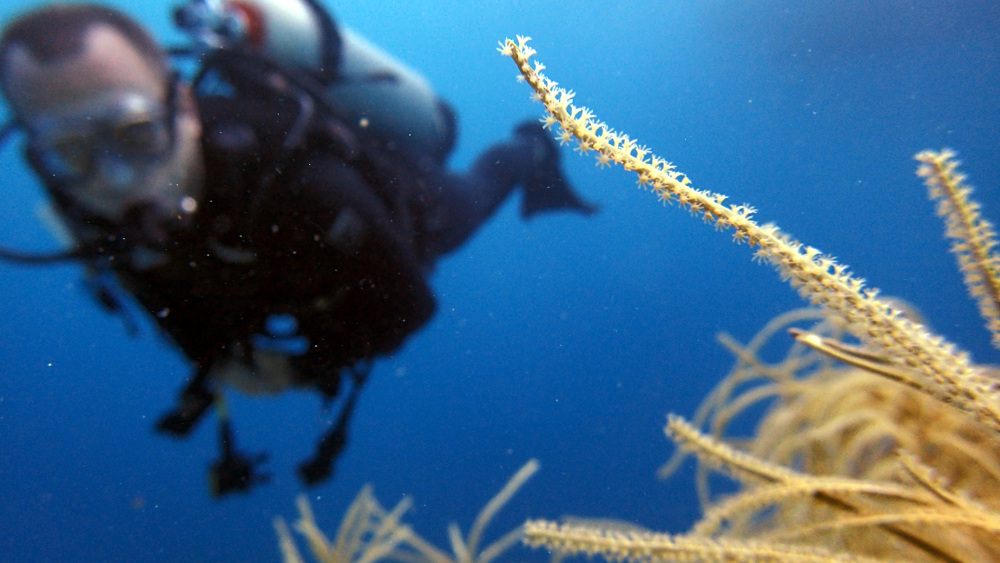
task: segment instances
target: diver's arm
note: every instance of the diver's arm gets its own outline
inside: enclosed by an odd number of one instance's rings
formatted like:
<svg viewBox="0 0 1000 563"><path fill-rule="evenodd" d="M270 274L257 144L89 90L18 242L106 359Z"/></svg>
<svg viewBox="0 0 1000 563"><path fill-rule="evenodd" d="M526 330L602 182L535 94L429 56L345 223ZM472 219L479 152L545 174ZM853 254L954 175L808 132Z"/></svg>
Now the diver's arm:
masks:
<svg viewBox="0 0 1000 563"><path fill-rule="evenodd" d="M522 187L521 214L526 219L540 213L564 210L590 215L598 209L575 194L561 170L558 148L547 131L535 122L526 122L517 127L508 141L497 143L483 152L465 174L444 173L434 182L427 182L418 199L418 252L429 262L461 246L490 217L518 186Z"/></svg>

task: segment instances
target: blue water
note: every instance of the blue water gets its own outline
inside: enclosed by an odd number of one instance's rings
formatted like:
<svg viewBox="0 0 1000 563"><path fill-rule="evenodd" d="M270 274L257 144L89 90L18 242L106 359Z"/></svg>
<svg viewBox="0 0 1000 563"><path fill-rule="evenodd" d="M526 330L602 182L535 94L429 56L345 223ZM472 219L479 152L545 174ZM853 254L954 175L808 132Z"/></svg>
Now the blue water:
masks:
<svg viewBox="0 0 1000 563"><path fill-rule="evenodd" d="M681 1L552 1L329 2L337 18L426 74L459 113L462 133L452 164L461 168L523 118L540 115L510 63L495 52L497 41L515 34L531 35L550 76L578 92L577 101L678 165L699 186L757 206L759 217L836 256L884 292L914 302L937 330L965 346L980 363L998 359L962 284L911 157L922 148L958 149L987 216L1000 221L1000 9L993 0ZM683 531L698 514L689 468L666 483L653 475L672 450L661 432L667 411L688 415L733 362L714 340L720 330L746 341L770 318L801 303L768 267L752 263L750 250L676 208L662 206L624 171L602 169L566 148L567 173L581 193L603 206L597 217L547 216L522 224L513 201L432 275L441 308L432 323L394 356L379 361L356 412L349 445L332 480L308 492L319 519L332 532L356 491L367 482L386 506L409 494L416 502L407 520L428 539L445 548L448 521L467 529L481 505L529 458L539 458L543 468L497 519L492 538L528 517L612 517L663 530ZM205 471L216 454L215 427L205 423L184 442L153 433L152 422L171 406L188 370L181 358L144 321L140 337L128 338L121 319L106 314L88 298L78 267L23 267L1 264L0 280L0 561L275 561L279 557L270 521L275 515L294 516L295 464L309 455L326 419L315 396L299 393L264 399L229 397L241 447L271 452L272 484L219 502L207 493ZM42 195L20 160L20 148L7 147L0 156L5 201L0 210L0 242L24 248L51 248L56 244L34 215ZM168 6L136 1L111 3L128 11L168 43L179 39L169 28ZM0 6L2 22L34 3L21 0ZM511 558L541 560L544 554L521 551Z"/></svg>

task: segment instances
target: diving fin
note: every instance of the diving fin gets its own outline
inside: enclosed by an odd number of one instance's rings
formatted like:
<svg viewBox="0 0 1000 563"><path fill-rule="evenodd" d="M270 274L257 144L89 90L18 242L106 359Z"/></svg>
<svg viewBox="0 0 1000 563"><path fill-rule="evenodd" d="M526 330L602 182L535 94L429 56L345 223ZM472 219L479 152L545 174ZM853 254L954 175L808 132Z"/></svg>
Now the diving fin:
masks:
<svg viewBox="0 0 1000 563"><path fill-rule="evenodd" d="M564 176L560 166L559 148L546 130L539 124L533 121L520 124L515 130L516 136L524 138L532 143L532 160L523 180L523 196L521 202L521 216L527 219L539 213L551 211L565 210L578 212L588 216L592 215L598 211L598 207L581 199L573 190Z"/></svg>

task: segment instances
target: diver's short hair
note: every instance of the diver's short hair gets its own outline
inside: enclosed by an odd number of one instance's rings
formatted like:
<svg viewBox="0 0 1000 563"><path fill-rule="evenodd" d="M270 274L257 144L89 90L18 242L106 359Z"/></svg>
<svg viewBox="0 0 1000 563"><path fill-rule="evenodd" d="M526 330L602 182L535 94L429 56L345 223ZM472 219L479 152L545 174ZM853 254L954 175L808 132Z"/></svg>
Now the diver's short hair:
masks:
<svg viewBox="0 0 1000 563"><path fill-rule="evenodd" d="M0 89L6 90L8 55L13 46L20 46L28 50L34 58L44 63L50 63L77 56L83 51L86 34L94 25L107 25L116 30L132 44L143 57L165 74L168 69L164 51L143 27L121 11L97 4L83 3L79 4L53 4L24 14L9 24L0 37Z"/></svg>

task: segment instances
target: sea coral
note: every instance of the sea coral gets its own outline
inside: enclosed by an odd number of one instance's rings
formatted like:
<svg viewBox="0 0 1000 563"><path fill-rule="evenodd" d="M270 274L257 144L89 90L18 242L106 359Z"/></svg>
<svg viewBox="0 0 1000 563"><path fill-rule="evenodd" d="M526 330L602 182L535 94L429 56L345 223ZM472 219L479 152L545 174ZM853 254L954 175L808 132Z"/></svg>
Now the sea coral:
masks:
<svg viewBox="0 0 1000 563"><path fill-rule="evenodd" d="M452 523L448 529L452 554L442 551L424 540L400 519L411 504L408 498L401 501L391 510L387 510L378 503L369 486L363 488L347 510L334 540L330 540L319 528L306 497L300 496L297 500L299 518L294 527L305 539L315 560L320 563L372 563L376 561L392 561L434 563L490 563L521 539L521 527L515 528L484 548L481 547L484 532L495 515L539 468L538 462L532 458L520 468L500 491L480 511L467 536L463 537L457 525ZM302 563L304 560L284 519L276 518L274 524L279 540L279 546L285 563Z"/></svg>
<svg viewBox="0 0 1000 563"><path fill-rule="evenodd" d="M610 560L657 561L700 559L705 560L831 561L863 559L970 561L1000 560L997 538L1000 526L1000 381L993 370L973 364L965 352L931 331L894 301L885 299L831 257L790 237L772 224L758 225L750 205L726 205L724 195L695 189L687 177L645 147L597 119L590 110L572 104L574 94L543 75L526 37L502 42L499 51L512 59L547 111L542 124L561 127L556 136L562 143L577 140L579 153L596 152L599 166L614 162L638 175L638 183L722 230L732 230L734 240L757 248L756 258L769 263L809 302L822 308L820 325L793 332L797 343L784 363L768 367L755 355L757 346L801 313L775 322L747 349L728 342L739 359L737 369L714 391L695 421L712 426L712 436L673 416L665 431L685 451L696 454L705 468L727 474L742 486L740 494L718 501L711 497L703 469L700 481L706 516L689 533L675 536L616 530L598 526L532 521L525 525L526 542L566 554L598 554ZM992 227L982 219L950 151L920 153L920 171L939 206L968 287L997 342L1000 329L1000 260L992 252L997 243ZM731 419L750 405L769 399L774 404L742 452L722 437Z"/></svg>
<svg viewBox="0 0 1000 563"><path fill-rule="evenodd" d="M992 253L997 244L997 237L991 223L981 217L978 204L969 198L972 190L965 182L965 176L958 172L954 153L948 149L940 152L925 151L914 157L923 164L918 168L918 175L925 178L930 197L938 202L938 214L946 220L946 236L953 241L951 250L958 260L959 266L971 295L976 301L992 335L994 346L1000 347L1000 258Z"/></svg>
<svg viewBox="0 0 1000 563"><path fill-rule="evenodd" d="M739 360L730 374L717 386L694 420L710 429L712 439L677 421L672 421L670 433L706 462L699 470L699 483L706 515L689 533L698 537L754 538L821 546L853 554L911 560L997 560L1000 556L992 540L1000 507L1000 455L996 435L973 418L908 387L888 382L884 377L863 368L828 361L826 345L848 348L834 338L839 334L831 322L819 322L806 333L797 329L792 332L822 341L820 349L799 337L784 360L770 365L758 358L758 350L774 335L795 324L816 318L817 310L795 311L778 318L745 348L726 338L725 343ZM752 405L771 399L775 404L742 446L748 458L721 456L715 444L726 433L735 417ZM744 485L741 494L717 502L708 490L708 471L718 467ZM752 463L766 467L795 468L794 474L743 469Z"/></svg>
<svg viewBox="0 0 1000 563"><path fill-rule="evenodd" d="M850 332L885 351L886 356L910 369L912 376L905 383L974 414L1000 432L1000 386L982 374L956 346L908 319L889 303L878 298L878 289L865 287L864 280L851 275L846 267L814 247L803 245L772 224L759 225L752 217L756 210L747 205L725 205L726 196L693 188L689 179L669 162L652 154L638 143L595 118L590 110L571 104L575 95L543 75L544 65L530 63L534 51L528 44L528 38L519 37L517 42L509 39L501 45L501 52L514 60L524 78L561 129L558 139L576 138L584 152L592 150L638 175L640 185L651 187L663 201L674 202L720 229L732 229L735 240L757 247L756 257L771 264L802 296L840 320Z"/></svg>

